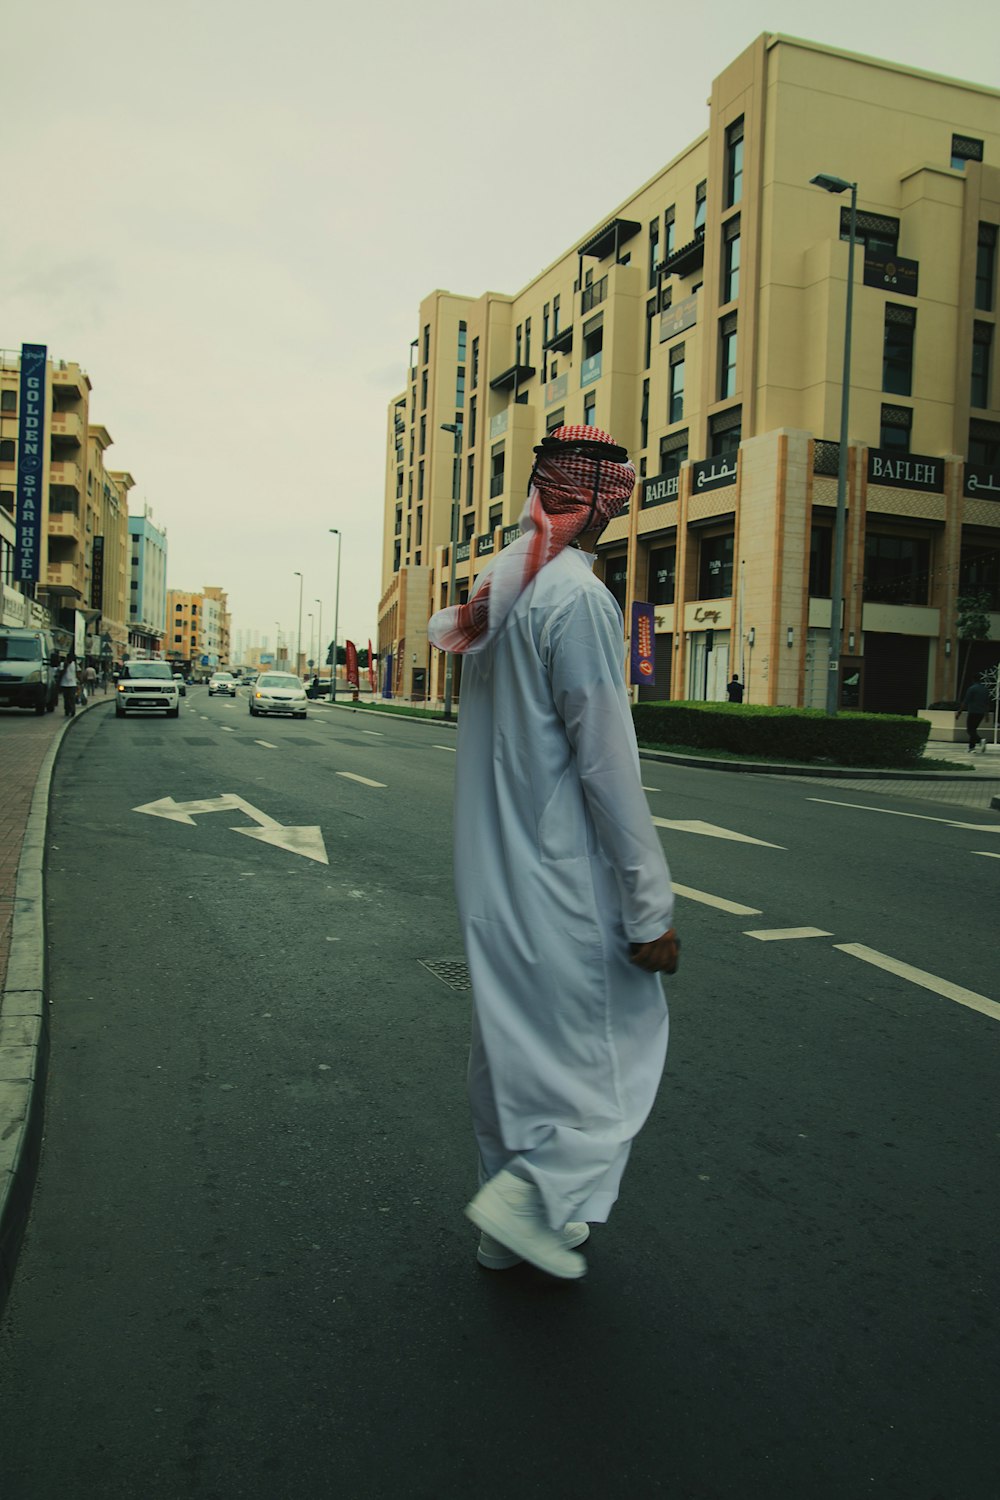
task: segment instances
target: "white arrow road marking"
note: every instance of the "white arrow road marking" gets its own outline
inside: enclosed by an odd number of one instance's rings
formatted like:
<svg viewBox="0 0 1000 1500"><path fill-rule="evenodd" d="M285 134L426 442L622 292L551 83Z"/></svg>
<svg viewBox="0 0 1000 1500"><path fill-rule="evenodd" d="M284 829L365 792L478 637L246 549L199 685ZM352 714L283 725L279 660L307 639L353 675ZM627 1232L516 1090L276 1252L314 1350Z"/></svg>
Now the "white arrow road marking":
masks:
<svg viewBox="0 0 1000 1500"><path fill-rule="evenodd" d="M786 848L699 820L672 820L653 816L653 822L656 826L683 832L688 832L711 837L777 849Z"/></svg>
<svg viewBox="0 0 1000 1500"><path fill-rule="evenodd" d="M1000 859L1000 853L989 851L969 851L975 854L984 857L992 857L990 858Z"/></svg>
<svg viewBox="0 0 1000 1500"><path fill-rule="evenodd" d="M642 789L647 792L658 792L660 789L647 786L643 786Z"/></svg>
<svg viewBox="0 0 1000 1500"><path fill-rule="evenodd" d="M899 961L861 944L839 944L833 946L841 951L908 980L913 983L1000 1021L1000 1004L992 1000L932 974Z"/></svg>
<svg viewBox="0 0 1000 1500"><path fill-rule="evenodd" d="M235 810L242 812L260 826L254 829L236 827L231 830L287 850L324 864L329 864L320 826L302 826L284 825L235 794L224 794L220 797L180 803L168 796L132 810L176 822L194 824L194 815Z"/></svg>
<svg viewBox="0 0 1000 1500"><path fill-rule="evenodd" d="M385 788L386 784L373 780L361 775L344 771L338 771L337 775L374 788Z"/></svg>
<svg viewBox="0 0 1000 1500"><path fill-rule="evenodd" d="M445 746L436 744L432 747L451 753L457 753L457 747L453 746Z"/></svg>
<svg viewBox="0 0 1000 1500"><path fill-rule="evenodd" d="M802 939L817 937L827 937L833 935L831 932L813 927L799 927L798 928L751 930L745 931L744 935L763 942Z"/></svg>
<svg viewBox="0 0 1000 1500"><path fill-rule="evenodd" d="M716 908L734 915L743 916L761 915L762 911L702 891L675 883L672 887L676 895Z"/></svg>
<svg viewBox="0 0 1000 1500"><path fill-rule="evenodd" d="M927 815L915 814L894 809L880 808L868 805L811 797L806 800L828 805L872 811L884 814L940 823L955 828L983 832L1000 833L1000 824L983 824L966 822Z"/></svg>

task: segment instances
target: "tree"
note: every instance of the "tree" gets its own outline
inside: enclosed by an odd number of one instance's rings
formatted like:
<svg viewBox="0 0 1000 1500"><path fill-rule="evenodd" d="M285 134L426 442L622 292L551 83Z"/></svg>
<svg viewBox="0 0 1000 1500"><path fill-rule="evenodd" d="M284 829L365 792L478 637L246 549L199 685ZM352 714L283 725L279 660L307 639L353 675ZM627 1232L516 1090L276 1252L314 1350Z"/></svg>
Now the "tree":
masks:
<svg viewBox="0 0 1000 1500"><path fill-rule="evenodd" d="M956 631L959 641L966 643L960 677L957 697L959 702L963 701L973 642L989 639L991 622L990 615L992 600L990 593L981 592L960 596L957 601Z"/></svg>

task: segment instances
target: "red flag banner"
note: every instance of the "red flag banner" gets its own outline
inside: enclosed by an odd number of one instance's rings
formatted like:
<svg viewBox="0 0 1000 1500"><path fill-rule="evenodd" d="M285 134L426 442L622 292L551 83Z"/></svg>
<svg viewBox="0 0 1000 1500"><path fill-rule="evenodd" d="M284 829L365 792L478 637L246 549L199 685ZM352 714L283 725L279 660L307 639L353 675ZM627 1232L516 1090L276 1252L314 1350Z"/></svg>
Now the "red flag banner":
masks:
<svg viewBox="0 0 1000 1500"><path fill-rule="evenodd" d="M347 640L345 644L345 671L347 684L355 689L359 689L359 670L357 649L353 641Z"/></svg>
<svg viewBox="0 0 1000 1500"><path fill-rule="evenodd" d="M374 695L376 691L376 681L375 664L371 641L369 637L368 644L368 671L371 690Z"/></svg>

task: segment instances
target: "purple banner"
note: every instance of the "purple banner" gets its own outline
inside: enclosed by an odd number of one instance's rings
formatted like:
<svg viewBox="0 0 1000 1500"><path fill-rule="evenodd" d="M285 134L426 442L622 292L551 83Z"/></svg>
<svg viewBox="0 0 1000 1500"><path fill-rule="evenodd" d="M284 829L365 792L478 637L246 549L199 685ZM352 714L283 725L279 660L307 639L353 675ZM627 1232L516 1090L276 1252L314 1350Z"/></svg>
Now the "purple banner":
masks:
<svg viewBox="0 0 1000 1500"><path fill-rule="evenodd" d="M630 660L631 666L631 685L655 686L655 618L654 607L647 603L633 602L632 607Z"/></svg>

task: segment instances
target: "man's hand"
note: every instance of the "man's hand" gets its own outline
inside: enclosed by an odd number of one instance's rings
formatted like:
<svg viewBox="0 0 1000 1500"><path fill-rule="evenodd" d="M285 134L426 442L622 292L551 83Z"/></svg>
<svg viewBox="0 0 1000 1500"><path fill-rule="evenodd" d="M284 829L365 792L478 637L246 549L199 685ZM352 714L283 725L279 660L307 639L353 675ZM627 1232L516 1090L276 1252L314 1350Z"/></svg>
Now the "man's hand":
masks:
<svg viewBox="0 0 1000 1500"><path fill-rule="evenodd" d="M643 944L631 944L631 962L648 972L654 973L661 972L672 974L676 972L679 959L680 941L673 927L654 940Z"/></svg>

